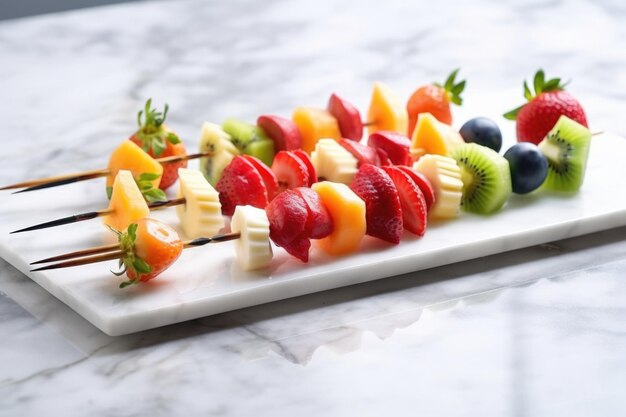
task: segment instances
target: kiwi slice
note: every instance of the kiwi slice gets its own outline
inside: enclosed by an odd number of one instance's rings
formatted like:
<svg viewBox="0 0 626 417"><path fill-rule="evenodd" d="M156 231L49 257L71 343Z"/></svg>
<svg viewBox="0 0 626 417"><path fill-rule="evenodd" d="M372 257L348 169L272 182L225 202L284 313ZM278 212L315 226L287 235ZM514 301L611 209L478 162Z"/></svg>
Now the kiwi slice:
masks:
<svg viewBox="0 0 626 417"><path fill-rule="evenodd" d="M538 146L540 150L546 157L548 161L548 174L543 184L543 188L554 191L577 192L584 180L592 133L584 126L565 116L561 116L552 129Z"/></svg>
<svg viewBox="0 0 626 417"><path fill-rule="evenodd" d="M450 155L457 163L461 170L461 177L463 184L463 194L460 206L466 211L481 214L487 214L495 212L503 206L512 191L510 173L508 161L492 149L473 143L458 145Z"/></svg>
<svg viewBox="0 0 626 417"><path fill-rule="evenodd" d="M222 129L231 136L232 143L239 149L241 153L253 156L259 159L267 165L271 167L275 152L273 140L266 134L264 130L258 126L230 118L223 122Z"/></svg>

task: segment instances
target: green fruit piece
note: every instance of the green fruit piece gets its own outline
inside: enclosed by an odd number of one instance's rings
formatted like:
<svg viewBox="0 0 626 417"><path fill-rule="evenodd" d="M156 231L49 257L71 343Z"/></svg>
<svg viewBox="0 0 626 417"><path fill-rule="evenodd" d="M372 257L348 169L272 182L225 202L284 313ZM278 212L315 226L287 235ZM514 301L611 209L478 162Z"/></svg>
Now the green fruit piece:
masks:
<svg viewBox="0 0 626 417"><path fill-rule="evenodd" d="M481 214L490 214L500 209L504 204L512 191L510 172L508 161L492 149L473 143L459 145L453 150L451 157L455 159L461 170L461 177L463 184L463 192L461 207L466 211Z"/></svg>
<svg viewBox="0 0 626 417"><path fill-rule="evenodd" d="M215 186L220 177L224 169L236 155L240 154L239 149L231 142L231 136L224 132L220 126L216 124L205 122L202 127L201 140L200 138L199 152L204 153L210 152L211 156L200 159L199 164L200 170L211 185Z"/></svg>
<svg viewBox="0 0 626 417"><path fill-rule="evenodd" d="M255 125L244 122L234 119L228 119L222 123L222 129L231 136L231 140L241 153L253 156L263 161L266 165L271 166L275 153L274 143L261 128Z"/></svg>
<svg viewBox="0 0 626 417"><path fill-rule="evenodd" d="M577 192L584 180L591 139L592 135L589 129L566 116L561 116L555 125L538 146L540 150L546 157L548 161L548 174L543 184L543 188L554 191Z"/></svg>

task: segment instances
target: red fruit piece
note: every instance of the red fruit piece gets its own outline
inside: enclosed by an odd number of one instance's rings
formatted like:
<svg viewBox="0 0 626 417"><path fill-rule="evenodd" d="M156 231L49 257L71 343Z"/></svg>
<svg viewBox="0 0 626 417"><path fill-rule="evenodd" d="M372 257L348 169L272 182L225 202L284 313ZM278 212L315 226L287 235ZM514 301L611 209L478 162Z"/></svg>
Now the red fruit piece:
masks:
<svg viewBox="0 0 626 417"><path fill-rule="evenodd" d="M303 161L291 151L280 151L275 155L271 169L274 173L277 179L280 190L291 189L298 187L305 187L309 186L309 170Z"/></svg>
<svg viewBox="0 0 626 417"><path fill-rule="evenodd" d="M411 145L411 142L409 138L396 132L388 131L379 131L370 135L368 139L368 146L384 150L392 164L399 165L408 165L410 162L410 156L409 149Z"/></svg>
<svg viewBox="0 0 626 417"><path fill-rule="evenodd" d="M277 179L272 170L264 163L260 160L252 156L248 155L241 155L255 167L261 176L265 185L267 191L268 201L271 201L278 194L279 190Z"/></svg>
<svg viewBox="0 0 626 417"><path fill-rule="evenodd" d="M331 234L333 230L333 221L326 207L317 192L309 188L301 187L294 189L304 200L308 209L308 215L307 222L305 226L305 232L308 237L314 239L321 239Z"/></svg>
<svg viewBox="0 0 626 417"><path fill-rule="evenodd" d="M281 116L273 115L260 115L257 120L257 125L273 140L276 152L283 150L289 150L300 149L302 146L302 140L300 132L298 128L292 120Z"/></svg>
<svg viewBox="0 0 626 417"><path fill-rule="evenodd" d="M404 172L411 177L411 178L416 184L422 193L424 197L427 207L427 211L429 211L435 201L435 194L434 189L431 184L427 177L409 167L403 166L398 166L398 168Z"/></svg>
<svg viewBox="0 0 626 417"><path fill-rule="evenodd" d="M234 212L236 205L251 205L258 208L265 208L268 203L268 197L266 188L262 178L255 166L242 156L239 155L234 157L230 163L225 168L220 179L216 185L216 189L219 193L219 197L223 214L231 216Z"/></svg>
<svg viewBox="0 0 626 417"><path fill-rule="evenodd" d="M392 163L389 158L387 154L383 149L377 148L375 150L377 154L380 161L380 166L385 166L392 165Z"/></svg>
<svg viewBox="0 0 626 417"><path fill-rule="evenodd" d="M421 237L425 233L427 224L427 206L422 192L412 179L407 174L397 167L392 166L384 167L383 168L391 178L396 187L399 194L402 208L402 216L404 224L404 228L413 233Z"/></svg>
<svg viewBox="0 0 626 417"><path fill-rule="evenodd" d="M330 98L327 107L328 112L332 114L337 119L342 137L358 141L360 141L363 135L363 125L361 116L357 108L347 101L333 93Z"/></svg>
<svg viewBox="0 0 626 417"><path fill-rule="evenodd" d="M588 128L587 120L584 110L578 101L570 94L564 90L564 86L559 78L546 80L543 70L538 70L533 80L534 94L525 81L524 83L524 95L529 102L505 114L504 117L510 120L516 120L517 140L521 142L526 141L536 144L542 141L549 131L554 127L560 116L564 115Z"/></svg>
<svg viewBox="0 0 626 417"><path fill-rule="evenodd" d="M380 159L378 154L375 149L362 144L354 140L341 138L338 142L341 146L352 154L358 161L359 168L363 164L371 164L376 166L380 166Z"/></svg>
<svg viewBox="0 0 626 417"><path fill-rule="evenodd" d="M144 109L139 112L137 120L140 128L129 139L139 146L153 158L160 158L178 156L186 156L186 150L184 145L176 134L167 127L164 123L166 119L169 105L165 104L163 113L151 107L151 98L146 103ZM175 183L178 178L178 168L187 168L187 160L182 161L162 164L163 168L163 172L160 179L159 188L165 190Z"/></svg>
<svg viewBox="0 0 626 417"><path fill-rule="evenodd" d="M370 164L364 164L359 169L349 187L365 202L366 210L367 234L395 244L399 243L403 229L403 217L400 198L393 181L387 173L382 169Z"/></svg>
<svg viewBox="0 0 626 417"><path fill-rule="evenodd" d="M278 194L274 200L267 206L266 211L270 225L270 237L275 244L283 248L290 254L296 257L304 262L308 262L310 243L305 228L309 215L309 211L305 200L295 190L287 190Z"/></svg>
<svg viewBox="0 0 626 417"><path fill-rule="evenodd" d="M300 149L292 151L294 155L298 157L306 166L308 171L309 177L309 186L312 186L317 180L317 175L316 170L312 163L311 159L307 153Z"/></svg>

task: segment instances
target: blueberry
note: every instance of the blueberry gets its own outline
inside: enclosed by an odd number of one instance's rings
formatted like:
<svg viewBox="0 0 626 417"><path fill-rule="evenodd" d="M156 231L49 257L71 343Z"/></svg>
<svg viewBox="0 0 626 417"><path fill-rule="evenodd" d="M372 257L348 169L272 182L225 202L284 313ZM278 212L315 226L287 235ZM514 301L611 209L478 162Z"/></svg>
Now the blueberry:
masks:
<svg viewBox="0 0 626 417"><path fill-rule="evenodd" d="M490 119L483 117L479 117L468 120L460 129L460 133L466 143L476 143L490 148L498 152L500 151L502 144L502 134L497 124Z"/></svg>
<svg viewBox="0 0 626 417"><path fill-rule="evenodd" d="M504 157L509 162L513 192L519 194L526 194L538 188L544 181L548 172L548 162L546 158L535 144L528 142L520 142L511 147L505 152Z"/></svg>

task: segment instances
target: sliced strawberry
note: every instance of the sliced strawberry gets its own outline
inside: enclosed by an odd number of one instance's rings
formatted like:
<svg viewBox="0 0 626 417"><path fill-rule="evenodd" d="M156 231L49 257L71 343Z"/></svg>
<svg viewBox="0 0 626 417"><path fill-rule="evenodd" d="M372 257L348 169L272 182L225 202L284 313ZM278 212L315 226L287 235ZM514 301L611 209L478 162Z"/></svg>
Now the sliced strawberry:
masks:
<svg viewBox="0 0 626 417"><path fill-rule="evenodd" d="M295 190L286 190L277 195L275 199L267 206L266 211L270 225L270 237L276 245L282 247L290 254L300 259L304 262L308 262L310 243L305 228L309 215L309 211L305 200Z"/></svg>
<svg viewBox="0 0 626 417"><path fill-rule="evenodd" d="M410 161L410 156L409 149L412 142L405 136L396 132L388 131L379 131L370 135L368 139L368 146L384 150L391 162L395 165L408 165Z"/></svg>
<svg viewBox="0 0 626 417"><path fill-rule="evenodd" d="M317 180L317 173L315 168L308 154L301 149L297 149L292 151L294 155L298 157L306 166L308 171L309 177L309 186L312 186Z"/></svg>
<svg viewBox="0 0 626 417"><path fill-rule="evenodd" d="M387 166L392 165L392 163L387 154L383 149L377 148L375 150L377 154L380 161L380 166Z"/></svg>
<svg viewBox="0 0 626 417"><path fill-rule="evenodd" d="M371 164L376 166L380 166L380 160L378 152L375 149L362 144L354 140L341 138L338 142L341 146L352 154L358 161L359 168L363 164Z"/></svg>
<svg viewBox="0 0 626 417"><path fill-rule="evenodd" d="M420 189L410 176L397 167L391 166L381 168L388 173L395 185L398 191L402 208L402 216L404 223L404 228L411 232L421 236L425 233L427 224L427 207L425 199Z"/></svg>
<svg viewBox="0 0 626 417"><path fill-rule="evenodd" d="M360 141L363 135L363 125L360 113L356 107L349 102L341 98L333 93L330 98L327 107L328 112L332 114L337 120L340 130L342 136L349 139Z"/></svg>
<svg viewBox="0 0 626 417"><path fill-rule="evenodd" d="M403 166L399 166L397 167L410 176L411 178L421 190L425 200L427 207L427 211L429 211L435 201L435 194L434 189L431 184L427 177L420 173L409 167Z"/></svg>
<svg viewBox="0 0 626 417"><path fill-rule="evenodd" d="M370 164L364 164L359 169L350 185L351 189L365 202L366 208L367 234L395 244L399 243L403 230L403 217L400 199L394 183L387 173L382 169Z"/></svg>
<svg viewBox="0 0 626 417"><path fill-rule="evenodd" d="M256 168L264 182L267 191L268 197L268 201L271 201L278 194L279 190L277 179L272 170L264 163L260 160L252 156L248 155L241 155Z"/></svg>
<svg viewBox="0 0 626 417"><path fill-rule="evenodd" d="M265 208L268 203L268 197L266 188L260 173L250 161L239 155L234 157L230 163L225 168L219 181L215 187L218 192L223 214L231 216L234 212L236 205L250 205L260 208Z"/></svg>
<svg viewBox="0 0 626 417"><path fill-rule="evenodd" d="M326 207L322 201L318 193L310 188L301 187L294 189L304 200L307 205L308 211L307 223L305 227L305 231L308 237L314 239L321 239L331 234L333 229L333 221Z"/></svg>
<svg viewBox="0 0 626 417"><path fill-rule="evenodd" d="M273 115L263 115L258 117L257 124L273 141L275 146L275 151L300 149L302 146L302 140L300 132L298 128L292 120L281 116Z"/></svg>
<svg viewBox="0 0 626 417"><path fill-rule="evenodd" d="M291 189L298 187L305 187L309 186L309 170L303 161L291 151L280 151L275 155L271 169L276 176L280 190Z"/></svg>

